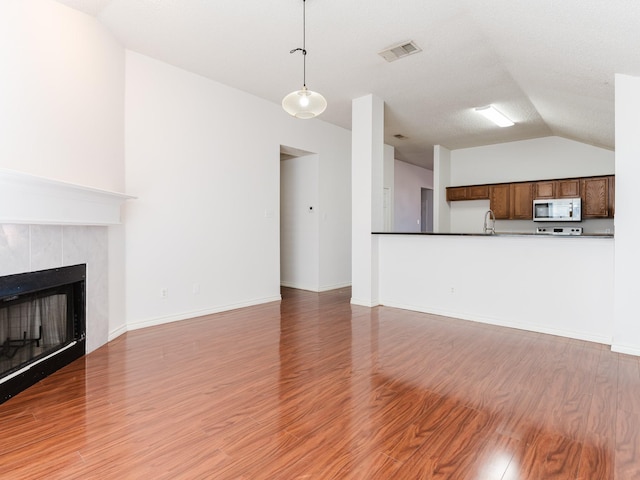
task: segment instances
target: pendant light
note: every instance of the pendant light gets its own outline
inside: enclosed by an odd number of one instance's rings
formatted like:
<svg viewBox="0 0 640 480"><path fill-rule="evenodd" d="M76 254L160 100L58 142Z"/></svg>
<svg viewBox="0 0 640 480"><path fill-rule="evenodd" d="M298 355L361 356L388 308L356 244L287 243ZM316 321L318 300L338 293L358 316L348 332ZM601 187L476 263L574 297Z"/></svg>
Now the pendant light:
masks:
<svg viewBox="0 0 640 480"><path fill-rule="evenodd" d="M306 82L306 57L307 53L306 46L306 0L303 0L303 43L302 48L296 48L290 51L291 54L301 50L303 57L303 84L302 89L293 92L284 97L282 101L282 106L285 111L291 115L301 119L308 119L313 118L323 113L327 105L325 98L319 93L307 89Z"/></svg>

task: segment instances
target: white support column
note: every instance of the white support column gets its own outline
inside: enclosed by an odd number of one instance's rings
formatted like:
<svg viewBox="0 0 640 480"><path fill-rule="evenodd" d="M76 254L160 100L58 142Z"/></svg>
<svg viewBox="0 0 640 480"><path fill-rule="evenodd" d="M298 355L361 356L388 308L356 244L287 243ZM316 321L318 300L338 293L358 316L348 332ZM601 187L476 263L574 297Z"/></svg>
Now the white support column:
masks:
<svg viewBox="0 0 640 480"><path fill-rule="evenodd" d="M383 184L384 162L384 102L371 94L353 100L352 107L352 296L351 303L370 307L378 304L377 238L370 233L383 230Z"/></svg>
<svg viewBox="0 0 640 480"><path fill-rule="evenodd" d="M633 77L625 75L616 75L615 86L615 205L615 261L614 320L614 332L612 344L612 351L636 355L640 355L640 320L638 316L638 300L640 296L640 283L637 276L640 271L640 256L638 252L638 238L640 238L640 224L636 210L637 196L637 180L640 176L640 81L640 77Z"/></svg>
<svg viewBox="0 0 640 480"><path fill-rule="evenodd" d="M446 187L450 185L450 177L451 151L437 144L434 148L434 228L434 232L439 233L445 233L450 232L450 211L449 206L446 200Z"/></svg>

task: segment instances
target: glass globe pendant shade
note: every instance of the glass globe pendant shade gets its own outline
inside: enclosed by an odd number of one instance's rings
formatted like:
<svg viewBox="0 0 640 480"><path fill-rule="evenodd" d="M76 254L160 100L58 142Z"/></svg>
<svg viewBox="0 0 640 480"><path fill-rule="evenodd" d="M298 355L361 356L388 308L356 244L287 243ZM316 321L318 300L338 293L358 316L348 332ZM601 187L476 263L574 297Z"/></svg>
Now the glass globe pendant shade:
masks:
<svg viewBox="0 0 640 480"><path fill-rule="evenodd" d="M295 91L285 96L282 102L282 106L285 111L296 118L303 119L308 119L313 118L323 113L327 106L327 100L319 93L308 90L305 85L301 90Z"/></svg>

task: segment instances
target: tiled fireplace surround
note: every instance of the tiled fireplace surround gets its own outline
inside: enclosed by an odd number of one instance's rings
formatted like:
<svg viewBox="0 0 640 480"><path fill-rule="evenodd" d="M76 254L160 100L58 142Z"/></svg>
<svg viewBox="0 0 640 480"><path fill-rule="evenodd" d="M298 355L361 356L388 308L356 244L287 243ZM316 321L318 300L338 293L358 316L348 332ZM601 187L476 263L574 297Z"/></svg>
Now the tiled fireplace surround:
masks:
<svg viewBox="0 0 640 480"><path fill-rule="evenodd" d="M78 264L87 264L86 299L86 316L87 326L86 349L89 353L107 342L109 333L108 308L108 226L0 224L0 276L41 270Z"/></svg>
<svg viewBox="0 0 640 480"><path fill-rule="evenodd" d="M109 341L109 274L110 228L121 223L121 207L125 201L134 198L128 195L31 175L15 171L0 169L0 276L37 271L79 264L86 264L86 352L91 352Z"/></svg>

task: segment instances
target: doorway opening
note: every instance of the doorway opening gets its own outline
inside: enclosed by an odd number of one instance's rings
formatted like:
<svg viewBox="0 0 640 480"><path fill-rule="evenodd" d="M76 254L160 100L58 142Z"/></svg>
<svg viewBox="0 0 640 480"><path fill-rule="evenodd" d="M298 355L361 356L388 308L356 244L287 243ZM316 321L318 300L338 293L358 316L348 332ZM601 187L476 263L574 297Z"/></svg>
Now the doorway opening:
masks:
<svg viewBox="0 0 640 480"><path fill-rule="evenodd" d="M427 233L433 232L433 189L425 188L421 188L421 232Z"/></svg>
<svg viewBox="0 0 640 480"><path fill-rule="evenodd" d="M313 291L319 291L319 194L318 190L319 180L319 154L281 145L280 150L280 282L281 286Z"/></svg>

